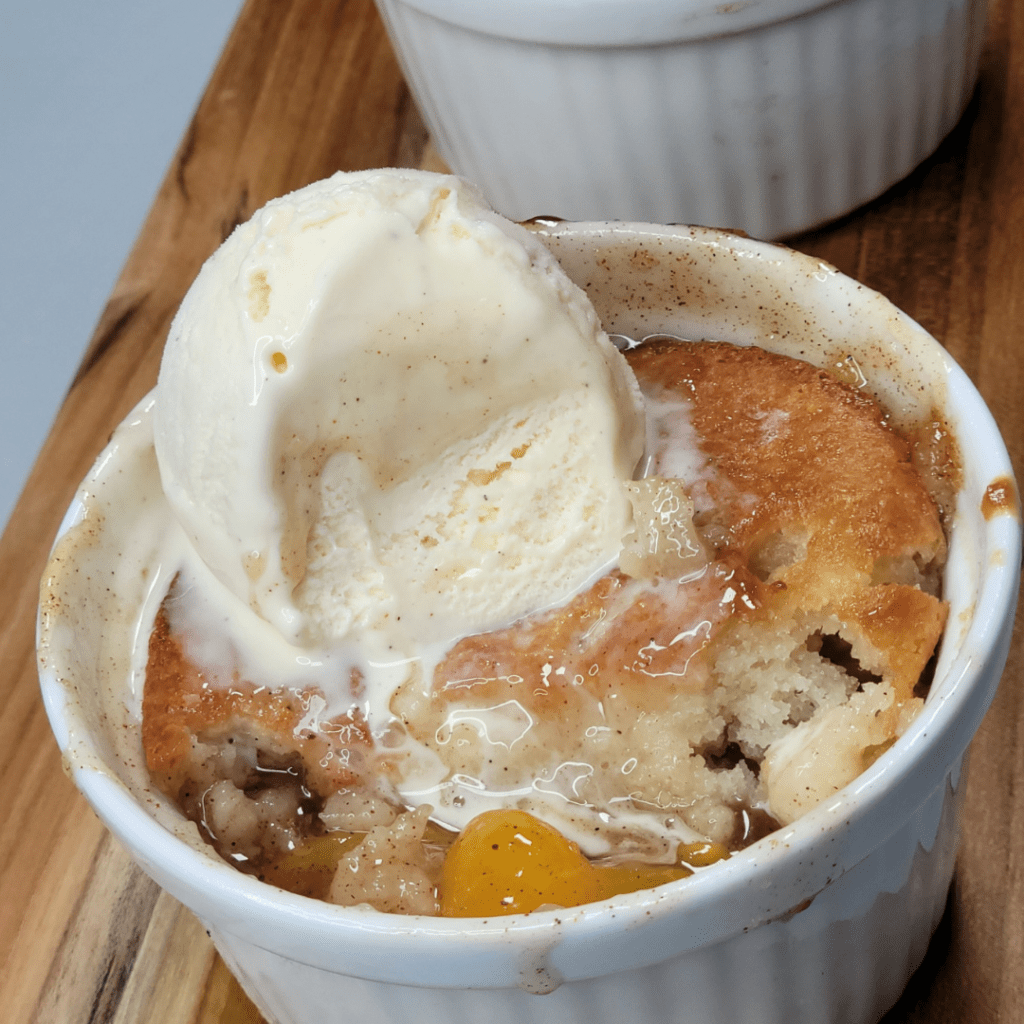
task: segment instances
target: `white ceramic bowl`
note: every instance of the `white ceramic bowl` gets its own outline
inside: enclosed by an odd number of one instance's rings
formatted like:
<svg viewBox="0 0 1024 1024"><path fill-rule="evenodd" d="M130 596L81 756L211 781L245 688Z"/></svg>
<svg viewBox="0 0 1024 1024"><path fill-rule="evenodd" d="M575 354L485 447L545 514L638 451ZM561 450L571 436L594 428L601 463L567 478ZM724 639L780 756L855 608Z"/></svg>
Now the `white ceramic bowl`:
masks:
<svg viewBox="0 0 1024 1024"><path fill-rule="evenodd" d="M516 220L552 213L575 220L608 219L713 225L741 229L759 238L778 238L842 215L886 190L932 152L963 112L976 78L986 7L984 0L756 0L732 4L713 0L376 0L408 82L440 153L454 171L479 184L496 210Z"/></svg>
<svg viewBox="0 0 1024 1024"><path fill-rule="evenodd" d="M127 514L128 496L158 480L150 440L148 399L126 420L90 474L66 518L42 585L38 670L54 733L78 784L100 816L151 875L204 921L224 958L267 1018L280 1024L323 1024L349 1012L364 1024L420 1018L478 1024L482 1020L615 1022L699 1021L703 1024L873 1022L893 1003L922 957L942 912L954 864L965 750L993 696L1007 653L1019 578L1020 524L1010 463L994 422L974 388L933 339L881 297L815 260L779 247L702 229L603 224L535 225L574 279L589 289L609 330L640 337L658 332L759 344L825 365L855 366L897 416L919 417L937 408L947 419L963 451L963 484L953 525L946 589L952 612L926 707L902 738L852 785L793 824L689 880L579 908L485 921L403 917L309 901L236 872L217 858L180 814L146 783L137 720L141 679L136 643L139 609L162 578L154 561L153 510Z"/></svg>

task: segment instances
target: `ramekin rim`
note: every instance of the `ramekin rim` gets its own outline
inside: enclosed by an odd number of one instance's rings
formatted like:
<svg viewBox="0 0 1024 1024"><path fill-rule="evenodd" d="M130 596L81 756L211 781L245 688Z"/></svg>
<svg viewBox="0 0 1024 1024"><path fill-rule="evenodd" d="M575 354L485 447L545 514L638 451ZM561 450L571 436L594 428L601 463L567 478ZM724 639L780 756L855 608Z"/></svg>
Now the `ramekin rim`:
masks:
<svg viewBox="0 0 1024 1024"><path fill-rule="evenodd" d="M580 0L499 0L482 5L473 0L375 0L384 11L404 5L447 25L500 39L560 47L575 46L617 48L678 43L695 43L755 31L832 6L862 0L758 0L754 3L724 4L716 0Z"/></svg>

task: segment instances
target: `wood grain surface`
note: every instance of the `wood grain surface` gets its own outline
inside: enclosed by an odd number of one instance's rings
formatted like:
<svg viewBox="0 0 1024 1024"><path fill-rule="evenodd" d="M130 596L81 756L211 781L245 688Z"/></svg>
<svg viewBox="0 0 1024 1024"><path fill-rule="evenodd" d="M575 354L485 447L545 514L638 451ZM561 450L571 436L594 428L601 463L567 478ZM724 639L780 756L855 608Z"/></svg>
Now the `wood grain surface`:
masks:
<svg viewBox="0 0 1024 1024"><path fill-rule="evenodd" d="M0 665L0 1018L14 1024L255 1024L262 1020L223 965L198 922L136 869L66 779L40 702L34 659L34 623L38 581L54 533L77 485L116 424L155 381L162 344L173 313L201 264L234 227L269 199L344 168L439 165L370 0L251 0L245 6L87 349L76 377L0 543ZM889 193L840 222L790 241L886 295L940 339L974 380L997 417L1020 477L1024 451L1024 105L1024 2L993 0L978 89L963 119L933 157ZM972 749L962 850L946 915L921 968L885 1024L1008 1024L1024 1020L1024 725L1021 632L1019 620L1004 681Z"/></svg>

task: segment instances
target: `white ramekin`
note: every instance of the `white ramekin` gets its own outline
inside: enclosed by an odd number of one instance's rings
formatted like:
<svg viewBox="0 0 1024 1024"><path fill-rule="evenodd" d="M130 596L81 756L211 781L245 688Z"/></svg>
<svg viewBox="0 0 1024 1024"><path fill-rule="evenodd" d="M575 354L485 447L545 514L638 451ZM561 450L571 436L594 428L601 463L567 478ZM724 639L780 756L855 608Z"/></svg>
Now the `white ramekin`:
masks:
<svg viewBox="0 0 1024 1024"><path fill-rule="evenodd" d="M998 685L1010 638L1020 569L1020 522L1010 461L993 420L973 386L934 340L884 299L822 263L786 249L710 230L628 224L534 224L574 279L589 290L608 329L638 338L657 333L758 344L821 364L856 368L898 417L936 413L946 419L961 447L964 476L952 532L946 591L952 611L927 706L902 738L854 783L801 819L694 878L584 907L487 921L400 917L309 901L239 874L217 858L180 814L147 784L136 720L140 685L131 629L154 578L147 511L126 514L134 490L155 482L156 465L147 438L149 398L118 429L69 511L42 584L38 663L43 694L55 735L79 788L146 871L201 918L225 959L268 1020L283 1024L321 1024L351 1015L368 1024L426 1017L468 1024L486 1020L731 1024L873 1023L893 1003L921 959L942 912L954 865L965 751Z"/></svg>
<svg viewBox="0 0 1024 1024"><path fill-rule="evenodd" d="M454 171L478 183L497 210L515 220L553 213L572 220L605 219L700 224L741 229L756 237L777 238L833 219L880 194L929 155L960 117L976 79L986 8L984 0L665 0L376 0L405 75L440 153Z"/></svg>

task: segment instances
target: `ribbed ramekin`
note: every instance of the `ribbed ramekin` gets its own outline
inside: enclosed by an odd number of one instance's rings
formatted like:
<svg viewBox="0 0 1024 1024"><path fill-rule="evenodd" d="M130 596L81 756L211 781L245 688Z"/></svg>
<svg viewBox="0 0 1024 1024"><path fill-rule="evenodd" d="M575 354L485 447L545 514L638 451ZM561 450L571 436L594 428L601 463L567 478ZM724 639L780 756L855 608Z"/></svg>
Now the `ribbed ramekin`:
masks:
<svg viewBox="0 0 1024 1024"><path fill-rule="evenodd" d="M933 151L962 114L976 79L986 8L984 0L768 0L732 4L713 0L375 0L437 148L452 170L478 183L494 207L514 220L552 213L573 220L604 219L701 224L741 229L758 238L778 238L838 217L885 191Z"/></svg>
<svg viewBox="0 0 1024 1024"><path fill-rule="evenodd" d="M132 653L139 610L154 579L149 514L130 499L156 475L145 402L126 420L86 481L69 512L43 582L39 628L39 675L50 720L72 775L99 815L156 881L200 916L225 959L268 1020L280 1024L319 1024L351 1017L367 1024L423 1019L475 1024L482 1020L659 1024L873 1024L894 1001L921 959L946 901L958 842L963 766L967 747L994 695L1007 653L1020 573L1020 517L1010 461L993 419L977 392L937 343L884 299L820 262L779 247L711 230L607 224L535 224L570 275L590 292L608 330L639 338L658 333L762 345L821 365L855 367L897 416L942 414L960 445L963 471L944 586L952 610L926 707L899 741L848 787L790 825L693 878L583 907L482 921L392 916L365 907L343 908L289 894L232 870L203 844L196 829L147 784L138 727L139 658Z"/></svg>

